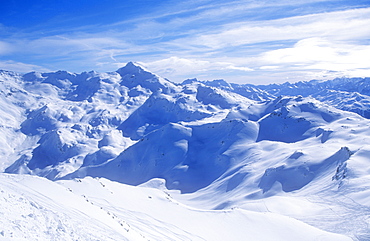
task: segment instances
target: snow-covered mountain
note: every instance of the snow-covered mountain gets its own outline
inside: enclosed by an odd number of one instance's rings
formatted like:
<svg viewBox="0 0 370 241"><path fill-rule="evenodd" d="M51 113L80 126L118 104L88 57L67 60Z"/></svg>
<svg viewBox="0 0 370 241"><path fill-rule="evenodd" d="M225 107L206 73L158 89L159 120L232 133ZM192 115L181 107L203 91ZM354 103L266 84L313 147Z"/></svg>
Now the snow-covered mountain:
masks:
<svg viewBox="0 0 370 241"><path fill-rule="evenodd" d="M6 71L0 71L0 153L2 157L0 181L2 225L0 239L51 240L97 240L340 240L370 240L370 169L370 124L369 117L370 79L336 79L332 81L315 81L263 86L230 84L222 80L201 82L194 79L175 84L133 63L129 63L124 67L112 73L85 72L80 74L65 72L19 74Z"/></svg>
<svg viewBox="0 0 370 241"><path fill-rule="evenodd" d="M208 81L204 83L207 85L229 90L251 99L256 100L270 100L280 96L295 96L299 95L305 97L309 96L342 110L350 111L358 114L368 119L370 118L370 78L337 78L333 80L325 81L314 80L307 82L287 83L281 84L259 85L257 86L249 84L229 84L222 80Z"/></svg>

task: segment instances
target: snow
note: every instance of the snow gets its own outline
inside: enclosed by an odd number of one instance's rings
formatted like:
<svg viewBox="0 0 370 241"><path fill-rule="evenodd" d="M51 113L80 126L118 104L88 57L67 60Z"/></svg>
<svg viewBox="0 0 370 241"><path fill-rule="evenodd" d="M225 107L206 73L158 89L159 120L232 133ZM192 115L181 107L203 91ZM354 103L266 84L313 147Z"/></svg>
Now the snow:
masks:
<svg viewBox="0 0 370 241"><path fill-rule="evenodd" d="M305 97L311 96L323 102L340 109L357 113L366 118L370 118L369 110L370 78L339 78L327 81L321 81L313 80L308 82L286 83L279 85L275 84L264 86L257 86L272 96L287 95L292 96L301 95ZM251 88L247 85L237 86L242 89L246 89ZM268 100L268 96L264 96L263 99Z"/></svg>
<svg viewBox="0 0 370 241"><path fill-rule="evenodd" d="M0 210L2 215L0 233L0 240L126 240L298 240L314 240L318 238L322 240L351 240L343 236L322 231L297 220L276 214L247 211L240 209L217 211L195 209L176 202L165 189L161 190L147 187L133 187L103 179L96 179L88 178L71 181L64 181L52 182L47 179L24 175L13 175L1 174L0 195L2 203Z"/></svg>
<svg viewBox="0 0 370 241"><path fill-rule="evenodd" d="M11 175L7 175L1 174L1 188L0 192L2 205L0 211L2 217L0 221L1 225L0 238L3 240L147 240L139 233L130 229L128 225L120 220L116 220L106 211L101 209L97 206L90 203L83 197L75 195L65 188L57 184L42 178L29 176Z"/></svg>
<svg viewBox="0 0 370 241"><path fill-rule="evenodd" d="M194 79L175 84L132 62L112 73L83 72L79 74L62 71L50 73L30 73L23 75L5 71L0 71L0 154L2 158L0 165L0 240L272 240L368 240L370 236L370 188L369 149L370 123L367 118L369 91L368 79L338 79L331 81L317 81L260 86L230 84L222 80L201 82Z"/></svg>

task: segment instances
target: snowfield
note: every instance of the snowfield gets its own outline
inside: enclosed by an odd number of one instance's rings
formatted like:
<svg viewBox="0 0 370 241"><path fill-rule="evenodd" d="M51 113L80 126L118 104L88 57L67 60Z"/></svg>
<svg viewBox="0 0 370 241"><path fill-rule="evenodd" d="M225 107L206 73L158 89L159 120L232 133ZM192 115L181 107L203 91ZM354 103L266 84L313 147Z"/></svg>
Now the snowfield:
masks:
<svg viewBox="0 0 370 241"><path fill-rule="evenodd" d="M370 240L370 128L369 114L370 82L368 78L344 79L290 83L279 85L259 86L230 84L222 80L200 82L195 79L176 84L164 79L133 63L128 63L125 67L110 73L85 72L80 74L65 72L19 74L6 71L0 71L0 154L2 158L0 165L0 240Z"/></svg>
<svg viewBox="0 0 370 241"><path fill-rule="evenodd" d="M308 225L298 220L269 212L256 212L239 209L216 211L191 208L175 201L165 189L160 189L144 187L134 187L123 184L112 182L106 179L94 179L89 177L81 180L52 182L47 179L25 175L11 175L1 174L1 229L0 234L3 240L13 239L18 240L308 240L352 240L342 235L326 232Z"/></svg>

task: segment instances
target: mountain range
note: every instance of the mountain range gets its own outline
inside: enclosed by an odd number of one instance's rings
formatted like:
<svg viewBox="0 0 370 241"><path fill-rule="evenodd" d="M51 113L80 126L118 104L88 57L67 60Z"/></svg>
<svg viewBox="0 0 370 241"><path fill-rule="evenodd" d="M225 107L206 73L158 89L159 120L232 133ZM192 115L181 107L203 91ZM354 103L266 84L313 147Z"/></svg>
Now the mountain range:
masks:
<svg viewBox="0 0 370 241"><path fill-rule="evenodd" d="M327 81L314 80L305 82L263 85L233 84L223 80L203 81L188 79L181 83L174 83L132 62L111 73L85 72L78 74L65 71L20 74L8 71L0 71L0 136L1 206L0 212L5 218L0 223L0 240L9 238L31 240L80 240L340 240L370 240L370 210L370 128L370 78L339 78Z"/></svg>

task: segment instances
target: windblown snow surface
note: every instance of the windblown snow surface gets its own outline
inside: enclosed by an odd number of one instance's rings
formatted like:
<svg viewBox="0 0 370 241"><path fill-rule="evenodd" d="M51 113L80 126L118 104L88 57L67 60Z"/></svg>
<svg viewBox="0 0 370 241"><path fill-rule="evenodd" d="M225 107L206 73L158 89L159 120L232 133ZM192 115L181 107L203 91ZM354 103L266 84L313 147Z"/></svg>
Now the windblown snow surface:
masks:
<svg viewBox="0 0 370 241"><path fill-rule="evenodd" d="M194 79L175 84L154 74L135 64L129 63L124 67L112 73L85 72L80 74L65 72L19 74L6 71L0 71L0 172L0 240L258 240L370 240L370 90L370 79L364 78L302 82L263 86L229 84L222 80L201 82Z"/></svg>

